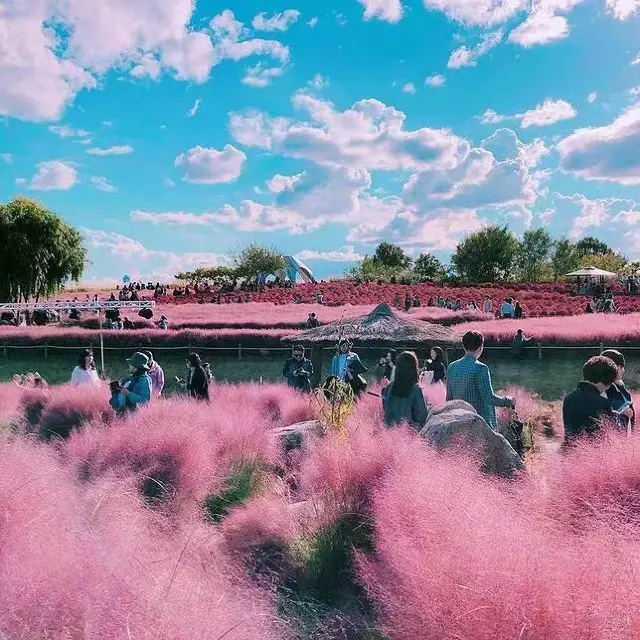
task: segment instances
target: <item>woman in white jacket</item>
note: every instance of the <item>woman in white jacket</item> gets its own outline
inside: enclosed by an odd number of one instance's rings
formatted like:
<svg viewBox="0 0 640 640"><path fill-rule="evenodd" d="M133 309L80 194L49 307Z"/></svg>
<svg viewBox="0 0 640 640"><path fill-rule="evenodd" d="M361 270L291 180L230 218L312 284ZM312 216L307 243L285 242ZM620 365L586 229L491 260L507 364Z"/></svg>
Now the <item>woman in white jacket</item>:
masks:
<svg viewBox="0 0 640 640"><path fill-rule="evenodd" d="M78 364L73 370L71 380L71 386L76 387L90 385L100 385L100 380L96 370L92 351L88 349L81 351L78 357Z"/></svg>

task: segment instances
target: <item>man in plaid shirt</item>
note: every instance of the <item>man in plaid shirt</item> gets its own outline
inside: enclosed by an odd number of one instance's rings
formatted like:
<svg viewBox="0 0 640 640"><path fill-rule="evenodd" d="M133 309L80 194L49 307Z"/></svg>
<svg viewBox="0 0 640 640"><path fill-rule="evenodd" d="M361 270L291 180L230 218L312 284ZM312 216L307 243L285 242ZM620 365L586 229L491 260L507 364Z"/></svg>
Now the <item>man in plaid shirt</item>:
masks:
<svg viewBox="0 0 640 640"><path fill-rule="evenodd" d="M463 357L449 365L447 377L447 389L446 400L464 400L474 407L476 411L493 429L497 431L497 423L495 407L504 407L515 408L514 400L509 397L498 396L494 393L489 369L487 365L478 361L483 351L484 345L484 338L482 334L471 330L464 335L462 341L465 352Z"/></svg>

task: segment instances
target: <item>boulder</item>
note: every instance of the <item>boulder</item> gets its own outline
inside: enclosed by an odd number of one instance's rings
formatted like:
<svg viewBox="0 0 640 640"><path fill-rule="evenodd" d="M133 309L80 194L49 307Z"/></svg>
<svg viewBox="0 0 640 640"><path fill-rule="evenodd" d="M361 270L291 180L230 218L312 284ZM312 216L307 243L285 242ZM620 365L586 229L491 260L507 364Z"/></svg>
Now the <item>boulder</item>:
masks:
<svg viewBox="0 0 640 640"><path fill-rule="evenodd" d="M505 438L500 434L491 429L484 419L476 413L470 405L462 401L451 401L431 412L425 426L419 434L441 450L457 445L463 447L471 452L479 452L483 458L483 471L505 477L511 477L518 471L524 468L523 461Z"/></svg>
<svg viewBox="0 0 640 640"><path fill-rule="evenodd" d="M292 450L305 448L308 441L311 437L322 436L322 428L320 424L317 420L311 420L297 423L288 426L271 429L270 434L280 440L286 453Z"/></svg>

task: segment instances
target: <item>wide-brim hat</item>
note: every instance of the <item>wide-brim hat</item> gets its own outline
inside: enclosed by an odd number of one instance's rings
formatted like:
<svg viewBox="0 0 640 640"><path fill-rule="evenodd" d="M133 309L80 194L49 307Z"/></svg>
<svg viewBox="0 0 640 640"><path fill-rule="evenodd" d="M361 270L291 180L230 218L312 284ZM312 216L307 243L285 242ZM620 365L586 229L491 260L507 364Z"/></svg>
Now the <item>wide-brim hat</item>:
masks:
<svg viewBox="0 0 640 640"><path fill-rule="evenodd" d="M140 352L136 352L131 358L127 359L127 362L132 366L137 369L141 369L147 371L149 370L149 358L145 354Z"/></svg>

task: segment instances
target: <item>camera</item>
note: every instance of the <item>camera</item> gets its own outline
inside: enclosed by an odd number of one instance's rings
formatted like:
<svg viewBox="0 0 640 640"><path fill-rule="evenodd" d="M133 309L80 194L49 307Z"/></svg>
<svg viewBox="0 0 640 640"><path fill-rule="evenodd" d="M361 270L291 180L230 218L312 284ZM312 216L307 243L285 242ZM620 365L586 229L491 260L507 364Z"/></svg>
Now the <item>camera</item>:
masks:
<svg viewBox="0 0 640 640"><path fill-rule="evenodd" d="M120 392L121 386L120 387L120 382L116 380L117 381L111 381L109 385L110 390L113 395L114 395Z"/></svg>

